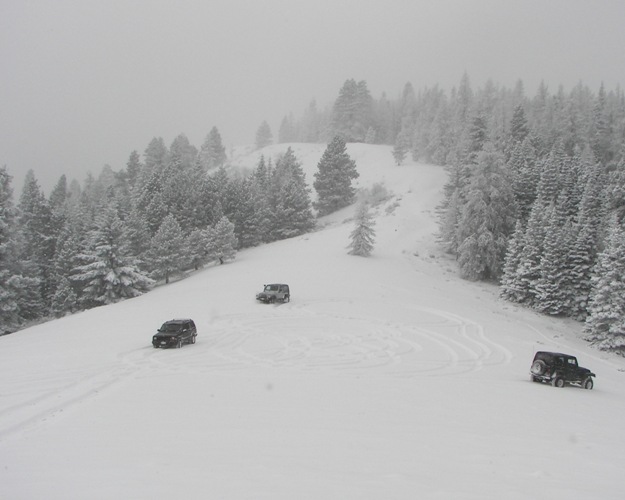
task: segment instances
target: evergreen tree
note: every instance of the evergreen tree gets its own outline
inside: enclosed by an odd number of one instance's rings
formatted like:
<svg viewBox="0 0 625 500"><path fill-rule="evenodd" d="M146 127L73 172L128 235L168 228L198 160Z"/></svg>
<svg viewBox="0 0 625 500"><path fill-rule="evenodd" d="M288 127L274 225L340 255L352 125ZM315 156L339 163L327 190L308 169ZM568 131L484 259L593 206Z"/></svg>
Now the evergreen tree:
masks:
<svg viewBox="0 0 625 500"><path fill-rule="evenodd" d="M266 121L263 121L257 130L256 135L255 143L257 149L261 149L272 144L273 142L273 138L270 127Z"/></svg>
<svg viewBox="0 0 625 500"><path fill-rule="evenodd" d="M439 240L445 252L456 256L461 242L459 240L460 235L459 230L459 226L462 214L462 203L459 189L454 189L446 204L445 208L440 215L441 220L440 225Z"/></svg>
<svg viewBox="0 0 625 500"><path fill-rule="evenodd" d="M12 197L11 178L5 166L0 169L0 334L15 331L20 323L17 295L11 279L15 272L14 253L15 210L13 206Z"/></svg>
<svg viewBox="0 0 625 500"><path fill-rule="evenodd" d="M128 160L126 164L126 173L128 185L129 189L133 189L136 183L141 171L143 167L141 163L139 153L135 150L133 150L130 155Z"/></svg>
<svg viewBox="0 0 625 500"><path fill-rule="evenodd" d="M512 149L509 160L507 164L512 176L513 187L518 210L518 216L524 223L528 220L531 209L537 195L537 187L540 176L538 162L535 151L530 140L527 138L521 142L516 142Z"/></svg>
<svg viewBox="0 0 625 500"><path fill-rule="evenodd" d="M476 163L477 159L478 153L484 149L484 147L488 140L488 123L486 118L483 113L479 112L474 118L469 129L469 155L468 159L470 163Z"/></svg>
<svg viewBox="0 0 625 500"><path fill-rule="evenodd" d="M182 271L185 267L188 260L188 255L185 248L185 243L182 231L178 223L173 215L166 216L156 234L152 237L150 247L147 253L146 258L150 269L154 278L159 279L164 279L166 284L169 282L171 276Z"/></svg>
<svg viewBox="0 0 625 500"><path fill-rule="evenodd" d="M263 223L266 217L264 206L260 198L260 192L256 187L251 176L239 181L238 186L239 202L237 205L234 216L234 221L235 232L240 248L254 247L263 241L265 227Z"/></svg>
<svg viewBox="0 0 625 500"><path fill-rule="evenodd" d="M199 160L201 165L205 171L221 167L225 164L227 159L226 150L222 143L222 139L217 127L213 127L210 131L201 147L199 155Z"/></svg>
<svg viewBox="0 0 625 500"><path fill-rule="evenodd" d="M176 165L179 170L189 169L195 162L198 156L197 148L191 144L185 134L180 134L173 141L169 151L170 153L169 160L165 165Z"/></svg>
<svg viewBox="0 0 625 500"><path fill-rule="evenodd" d="M402 165L402 164L405 159L410 148L410 141L409 132L403 128L397 136L392 152L393 157L395 161L398 166Z"/></svg>
<svg viewBox="0 0 625 500"><path fill-rule="evenodd" d="M293 150L289 147L284 155L277 160L275 168L272 170L269 206L271 216L270 229L270 239L277 240L292 237L307 233L315 227L315 220L312 210L309 192L301 164L294 155Z"/></svg>
<svg viewBox="0 0 625 500"><path fill-rule="evenodd" d="M375 144L376 142L376 131L374 127L370 126L367 131L364 142L367 144Z"/></svg>
<svg viewBox="0 0 625 500"><path fill-rule="evenodd" d="M367 131L372 124L371 118L372 112L372 100L369 92L367 88L366 82L362 81L358 83L353 79L348 79L340 90L333 107L331 129L333 136L339 135L347 142L363 142L366 136Z"/></svg>
<svg viewBox="0 0 625 500"><path fill-rule="evenodd" d="M152 171L148 179L141 185L137 191L134 203L134 207L138 214L146 223L151 235L154 235L162 223L167 213L167 207L164 202L162 196L164 173L164 166L161 169Z"/></svg>
<svg viewBox="0 0 625 500"><path fill-rule="evenodd" d="M440 165L445 165L449 156L453 139L451 132L452 125L449 107L444 99L435 115L431 126L431 130L428 143L426 147L426 158L435 164ZM413 155L413 159L418 160L418 156Z"/></svg>
<svg viewBox="0 0 625 500"><path fill-rule="evenodd" d="M577 216L576 236L570 252L571 282L573 301L571 305L571 315L580 320L585 320L592 286L591 281L593 268L596 261L598 244L600 239L601 222L603 218L603 207L604 189L603 177L600 165L595 165L587 177Z"/></svg>
<svg viewBox="0 0 625 500"><path fill-rule="evenodd" d="M96 219L96 228L91 231L89 246L81 257L86 263L76 269L76 274L72 276L73 280L81 284L81 292L80 301L87 308L116 302L120 300L137 296L148 290L153 281L139 270L132 259L124 257L122 249L122 224L115 209L107 206Z"/></svg>
<svg viewBox="0 0 625 500"><path fill-rule="evenodd" d="M541 277L540 268L540 261L544 248L544 243L546 231L545 216L546 207L539 197L533 205L523 238L523 244L516 272L516 276L511 277L515 285L515 296L517 302L531 306L536 306L538 297L537 285Z"/></svg>
<svg viewBox="0 0 625 500"><path fill-rule="evenodd" d="M564 151L561 143L557 143L552 149L547 159L543 162L537 190L537 194L545 204L555 203L559 195L562 185L561 183L562 179L560 173L567 169L564 165L568 160Z"/></svg>
<svg viewBox="0 0 625 500"><path fill-rule="evenodd" d="M159 170L165 167L169 160L169 152L163 140L160 136L159 138L153 138L148 145L144 153L144 167L143 171L149 176L155 170Z"/></svg>
<svg viewBox="0 0 625 500"><path fill-rule="evenodd" d="M345 141L339 136L335 136L324 152L318 164L318 172L314 173L315 180L313 185L318 195L318 199L314 204L320 217L334 212L353 203L355 195L355 190L351 185L352 179L356 179L359 175L356 169L356 163L347 154Z"/></svg>
<svg viewBox="0 0 625 500"><path fill-rule="evenodd" d="M593 286L588 309L589 314L586 320L586 328L588 339L601 349L625 355L625 232L622 227L617 221L612 221L609 234L604 251L600 253L593 275Z"/></svg>
<svg viewBox="0 0 625 500"><path fill-rule="evenodd" d="M510 142L513 147L517 144L524 142L529 133L529 129L523 106L520 104L515 107L510 125Z"/></svg>
<svg viewBox="0 0 625 500"><path fill-rule="evenodd" d="M19 212L20 244L19 256L21 271L24 276L38 282L39 289L38 298L32 289L28 294L29 308L37 307L40 311L32 311L28 312L28 317L45 316L49 307L53 291L52 261L55 251L55 235L53 234L52 215L50 207L41 190L32 170L26 176L18 208Z"/></svg>
<svg viewBox="0 0 625 500"><path fill-rule="evenodd" d="M322 142L326 139L323 135L324 123L324 118L317 109L316 100L313 99L305 110L301 125L299 128L293 125L293 133L296 134L293 140L287 142L304 141L302 142L315 143Z"/></svg>
<svg viewBox="0 0 625 500"><path fill-rule="evenodd" d="M373 217L369 210L368 204L362 202L357 209L355 220L354 228L350 234L349 254L359 256L368 257L373 249L375 240L375 234Z"/></svg>
<svg viewBox="0 0 625 500"><path fill-rule="evenodd" d="M571 302L569 280L570 276L568 272L570 266L568 260L573 235L570 223L558 208L562 203L557 206L551 206L546 216L547 225L544 243L544 249L540 258L539 268L540 276L536 283L537 302L534 307L541 312L552 315L561 315L569 312Z"/></svg>
<svg viewBox="0 0 625 500"><path fill-rule="evenodd" d="M69 280L65 277L61 276L56 288L55 294L52 299L52 304L51 309L54 316L58 318L62 317L68 313L72 313L76 311L78 300L78 298Z"/></svg>
<svg viewBox="0 0 625 500"><path fill-rule="evenodd" d="M151 234L149 230L148 224L138 211L133 209L124 221L123 228L124 254L129 257L132 257L141 269L146 269L145 257L150 247Z"/></svg>
<svg viewBox="0 0 625 500"><path fill-rule="evenodd" d="M524 237L525 229L521 221L517 220L514 233L509 242L507 249L503 267L503 273L500 285L500 295L505 299L514 302L523 302L525 297L524 291L519 282L519 277L517 273L521 260L522 253L524 246Z"/></svg>
<svg viewBox="0 0 625 500"><path fill-rule="evenodd" d="M208 245L208 260L218 260L221 265L225 262L235 259L238 242L234 232L234 224L229 221L227 217L223 216L214 227L209 230Z"/></svg>
<svg viewBox="0 0 625 500"><path fill-rule="evenodd" d="M271 180L273 176L271 162L266 163L262 155L258 164L252 175L252 196L255 208L255 214L254 218L257 223L257 228L260 239L256 242L250 242L251 246L272 240L271 231L272 217L270 204L272 199L271 195L272 191Z"/></svg>
<svg viewBox="0 0 625 500"><path fill-rule="evenodd" d="M209 234L208 230L195 229L187 238L187 244L189 252L189 260L194 270L200 269L208 260Z"/></svg>
<svg viewBox="0 0 625 500"><path fill-rule="evenodd" d="M510 180L504 165L502 156L495 151L491 145L477 155L475 171L468 188L466 199L459 227L460 234L459 261L461 275L465 278L473 280L484 279L496 279L500 277L506 252L507 241L513 231L515 220L515 205Z"/></svg>
<svg viewBox="0 0 625 500"><path fill-rule="evenodd" d="M625 151L621 151L621 158L613 171L610 172L606 188L607 202L606 206L609 211L617 215L619 221L622 222L625 220Z"/></svg>
<svg viewBox="0 0 625 500"><path fill-rule="evenodd" d="M297 134L296 127L294 123L294 118L292 114L288 116L284 116L282 120L279 128L278 137L278 143L288 143L297 141Z"/></svg>

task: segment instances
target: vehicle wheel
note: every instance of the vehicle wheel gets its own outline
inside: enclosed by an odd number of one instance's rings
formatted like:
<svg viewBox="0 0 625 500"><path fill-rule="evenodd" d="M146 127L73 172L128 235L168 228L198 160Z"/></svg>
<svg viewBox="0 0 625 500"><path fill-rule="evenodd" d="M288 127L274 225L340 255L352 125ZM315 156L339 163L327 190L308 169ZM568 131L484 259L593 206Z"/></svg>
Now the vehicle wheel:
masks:
<svg viewBox="0 0 625 500"><path fill-rule="evenodd" d="M561 388L563 388L565 384L565 383L564 379L560 377L556 377L553 381L552 383L554 387Z"/></svg>
<svg viewBox="0 0 625 500"><path fill-rule="evenodd" d="M530 380L533 382L539 382L540 380L536 377L533 375L531 375Z"/></svg>
<svg viewBox="0 0 625 500"><path fill-rule="evenodd" d="M284 300L284 302L290 302L290 297L289 295L285 295Z"/></svg>
<svg viewBox="0 0 625 500"><path fill-rule="evenodd" d="M193 335L191 340L191 344L195 344L196 342L196 335Z"/></svg>
<svg viewBox="0 0 625 500"><path fill-rule="evenodd" d="M591 377L588 377L583 381L582 386L585 390L586 389L590 390L593 389L594 385L593 381Z"/></svg>
<svg viewBox="0 0 625 500"><path fill-rule="evenodd" d="M540 360L536 360L532 365L531 370L532 373L536 375L542 375L545 373L546 369L546 365L544 361Z"/></svg>
<svg viewBox="0 0 625 500"><path fill-rule="evenodd" d="M182 340L178 340L177 347L177 348L181 348L182 346Z"/></svg>

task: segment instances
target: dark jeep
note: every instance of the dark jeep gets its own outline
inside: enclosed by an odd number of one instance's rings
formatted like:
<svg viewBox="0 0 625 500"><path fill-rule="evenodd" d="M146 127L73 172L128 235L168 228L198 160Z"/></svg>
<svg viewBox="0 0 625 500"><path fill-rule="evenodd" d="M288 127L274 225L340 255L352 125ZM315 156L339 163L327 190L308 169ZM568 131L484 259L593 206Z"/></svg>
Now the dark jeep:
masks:
<svg viewBox="0 0 625 500"><path fill-rule="evenodd" d="M181 348L183 344L192 344L196 343L197 329L192 319L174 319L164 323L153 337L152 342L154 348L163 348L174 347Z"/></svg>
<svg viewBox="0 0 625 500"><path fill-rule="evenodd" d="M290 302L290 293L289 286L285 284L269 284L264 286L264 290L256 295L256 300L266 303L285 302Z"/></svg>
<svg viewBox="0 0 625 500"><path fill-rule="evenodd" d="M531 368L531 380L535 382L549 383L556 387L564 387L565 384L573 384L588 389L592 389L594 384L593 381L594 374L588 369L579 366L576 357L569 355L560 353L539 351L535 355Z"/></svg>

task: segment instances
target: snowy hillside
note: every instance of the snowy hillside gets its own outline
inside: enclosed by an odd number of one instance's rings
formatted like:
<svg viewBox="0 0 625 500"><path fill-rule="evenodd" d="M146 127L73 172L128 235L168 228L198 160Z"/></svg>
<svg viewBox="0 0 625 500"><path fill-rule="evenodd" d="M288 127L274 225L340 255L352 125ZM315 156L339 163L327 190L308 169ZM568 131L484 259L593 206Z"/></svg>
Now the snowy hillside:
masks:
<svg viewBox="0 0 625 500"><path fill-rule="evenodd" d="M623 499L620 474L624 467L625 360L592 350L581 338L580 324L541 316L499 300L496 287L459 280L454 262L437 250L435 212L447 174L439 167L418 164L394 165L389 146L348 145L360 173L356 187L369 189L380 182L392 196L375 209L376 246L370 259L346 255L354 206L325 218L315 233L239 252L234 263L211 267L140 297L0 337L0 499L8 499L372 499ZM531 384L528 371L535 350L568 351L597 374L594 391ZM153 350L150 337L165 319L187 316L196 320L198 343L173 350ZM267 282L285 282L291 286L292 302L277 306L257 303L253 296ZM309 184L325 146L294 144L294 154L303 162ZM235 158L238 166L253 168L259 155L255 153ZM285 146L272 146L263 151L266 158L285 150Z"/></svg>

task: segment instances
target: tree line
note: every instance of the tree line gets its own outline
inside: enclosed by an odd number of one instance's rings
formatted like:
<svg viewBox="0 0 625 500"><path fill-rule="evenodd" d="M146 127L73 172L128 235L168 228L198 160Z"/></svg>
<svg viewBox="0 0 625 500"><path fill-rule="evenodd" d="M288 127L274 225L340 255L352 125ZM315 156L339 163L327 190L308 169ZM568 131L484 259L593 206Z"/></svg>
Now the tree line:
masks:
<svg viewBox="0 0 625 500"><path fill-rule="evenodd" d="M227 165L227 159L218 130L214 126L199 150L181 133L168 148L162 138L153 138L141 156L136 150L131 153L125 168L116 172L106 165L97 178L89 175L83 184L61 177L48 198L44 195L32 170L27 174L19 201L14 203L10 177L5 166L0 170L0 334L9 333L31 324L78 311L134 297L147 291L157 283L168 283L171 277L212 263L221 264L235 259L237 250L307 233L316 227L316 217L302 166L290 147L274 159L261 156L252 172L236 172ZM347 156L344 140L337 138L328 145L315 180L318 196L314 206L325 214L351 204L355 195L350 180L357 175L354 162ZM332 175L333 183L326 181Z"/></svg>
<svg viewBox="0 0 625 500"><path fill-rule="evenodd" d="M281 121L279 141L319 142L337 133L349 141L393 145L392 155L399 166L409 153L414 160L446 166L450 175L440 213L440 241L444 249L456 258L462 278L498 282L503 298L551 315L571 317L584 322L588 339L601 348L625 354L625 234L625 96L620 88L608 92L602 84L596 93L580 82L568 92L561 86L553 93L543 82L532 97L527 96L521 80L511 90L489 82L474 90L466 73L449 94L436 86L416 92L409 82L398 97L373 99L364 81L346 80L333 105L319 112L314 100L298 120L290 114Z"/></svg>

